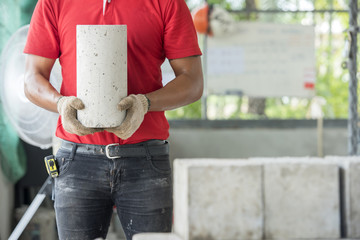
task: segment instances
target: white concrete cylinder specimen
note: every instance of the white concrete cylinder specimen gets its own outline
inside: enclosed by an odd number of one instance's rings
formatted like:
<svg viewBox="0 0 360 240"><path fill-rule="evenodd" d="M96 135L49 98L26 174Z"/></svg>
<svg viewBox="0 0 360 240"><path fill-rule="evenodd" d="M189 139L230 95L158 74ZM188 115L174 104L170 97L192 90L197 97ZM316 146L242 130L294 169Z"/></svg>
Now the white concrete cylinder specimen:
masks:
<svg viewBox="0 0 360 240"><path fill-rule="evenodd" d="M84 103L85 109L78 111L78 119L84 126L94 128L116 127L121 124L125 116L125 111L121 112L117 109L117 105L121 99L127 95L127 29L126 25L77 25L76 33L77 61L77 95Z"/></svg>

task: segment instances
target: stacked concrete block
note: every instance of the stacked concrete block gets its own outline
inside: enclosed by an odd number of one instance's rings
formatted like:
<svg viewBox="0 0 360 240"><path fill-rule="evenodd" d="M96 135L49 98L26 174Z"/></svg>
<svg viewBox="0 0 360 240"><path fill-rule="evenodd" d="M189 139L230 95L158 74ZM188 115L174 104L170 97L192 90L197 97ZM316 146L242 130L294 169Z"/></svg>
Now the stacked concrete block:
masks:
<svg viewBox="0 0 360 240"><path fill-rule="evenodd" d="M342 212L343 228L344 234L347 238L360 239L360 157L326 157L326 160L329 162L338 164L341 170L341 178Z"/></svg>
<svg viewBox="0 0 360 240"><path fill-rule="evenodd" d="M263 239L263 206L262 183L262 166L256 163L251 163L246 160L229 160L183 159L174 161L174 227L175 233L185 240L215 240L228 239L234 240L243 239Z"/></svg>
<svg viewBox="0 0 360 240"><path fill-rule="evenodd" d="M339 169L337 164L325 163L325 161L316 159L304 159L285 158L281 159L264 160L264 179L265 225L265 239L337 239L341 237L340 224L340 220Z"/></svg>
<svg viewBox="0 0 360 240"><path fill-rule="evenodd" d="M346 218L345 223L346 228L345 233L348 238L355 238L360 239L360 161L349 161L347 166L345 186L345 191L347 198L346 197L345 208Z"/></svg>
<svg viewBox="0 0 360 240"><path fill-rule="evenodd" d="M360 157L329 157L324 159L314 158L269 158L244 160L208 159L179 159L174 162L174 231L182 240L273 239L339 239L343 237L350 239L360 239Z"/></svg>
<svg viewBox="0 0 360 240"><path fill-rule="evenodd" d="M182 240L179 236L173 233L140 233L142 234L137 234L133 236L133 240Z"/></svg>

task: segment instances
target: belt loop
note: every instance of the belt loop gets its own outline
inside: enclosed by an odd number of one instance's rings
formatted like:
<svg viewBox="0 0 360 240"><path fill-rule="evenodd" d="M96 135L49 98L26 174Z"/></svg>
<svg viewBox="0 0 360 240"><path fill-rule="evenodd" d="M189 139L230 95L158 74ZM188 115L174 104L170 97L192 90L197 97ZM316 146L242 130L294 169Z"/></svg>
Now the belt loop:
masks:
<svg viewBox="0 0 360 240"><path fill-rule="evenodd" d="M70 156L70 160L73 160L74 157L77 149L77 144L75 143L73 143L72 150Z"/></svg>
<svg viewBox="0 0 360 240"><path fill-rule="evenodd" d="M145 141L144 146L146 152L146 156L147 160L151 160L151 155L149 149L148 142L146 142Z"/></svg>

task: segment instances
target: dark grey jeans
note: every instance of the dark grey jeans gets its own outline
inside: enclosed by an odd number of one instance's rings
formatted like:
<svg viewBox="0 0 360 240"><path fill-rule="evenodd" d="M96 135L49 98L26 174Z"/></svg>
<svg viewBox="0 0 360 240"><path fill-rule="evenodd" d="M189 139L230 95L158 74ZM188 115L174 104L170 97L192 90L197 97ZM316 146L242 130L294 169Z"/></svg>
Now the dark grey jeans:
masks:
<svg viewBox="0 0 360 240"><path fill-rule="evenodd" d="M117 212L125 233L127 240L131 240L134 234L144 232L170 232L172 220L172 189L171 170L168 154L155 156L150 156L150 152L146 150L146 156L132 157L123 157L115 159L108 159L105 155L97 154L90 154L76 151L76 146L72 149L60 148L56 156L59 167L60 175L55 180L54 195L57 226L60 240L70 239L79 240L95 239L99 237L106 238L107 233L111 218L114 205L116 206ZM141 144L134 145L140 148L146 146ZM159 142L165 146L169 143L163 141ZM149 144L148 148L153 147Z"/></svg>

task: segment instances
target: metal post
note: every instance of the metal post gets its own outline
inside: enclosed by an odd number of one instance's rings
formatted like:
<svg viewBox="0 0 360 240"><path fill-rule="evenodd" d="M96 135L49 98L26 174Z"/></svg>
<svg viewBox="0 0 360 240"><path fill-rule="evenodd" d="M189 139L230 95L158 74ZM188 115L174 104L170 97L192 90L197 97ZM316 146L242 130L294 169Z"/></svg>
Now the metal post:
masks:
<svg viewBox="0 0 360 240"><path fill-rule="evenodd" d="M349 108L348 131L349 140L348 143L348 151L349 155L357 155L358 134L358 130L357 123L358 119L357 104L358 100L357 99L357 90L358 86L357 79L357 44L358 22L357 24L358 5L357 0L349 0L349 33L351 44L350 42L349 65L349 72L350 76L349 87Z"/></svg>
<svg viewBox="0 0 360 240"><path fill-rule="evenodd" d="M202 119L207 120L207 99L208 95L207 88L207 53L208 49L207 44L208 37L206 33L203 38L203 71L204 85L204 89L202 97L202 103L201 107L202 107L201 111L201 115Z"/></svg>
<svg viewBox="0 0 360 240"><path fill-rule="evenodd" d="M208 38L208 34L204 34L203 41L203 76L204 80L203 93L201 100L202 101L201 108L201 117L203 120L207 120L207 100L208 96L207 81L207 54L208 48L207 44ZM209 16L210 12L208 12L208 21L209 27L208 25L208 30L210 30L210 21ZM208 0L204 0L204 4L208 4L207 1Z"/></svg>

